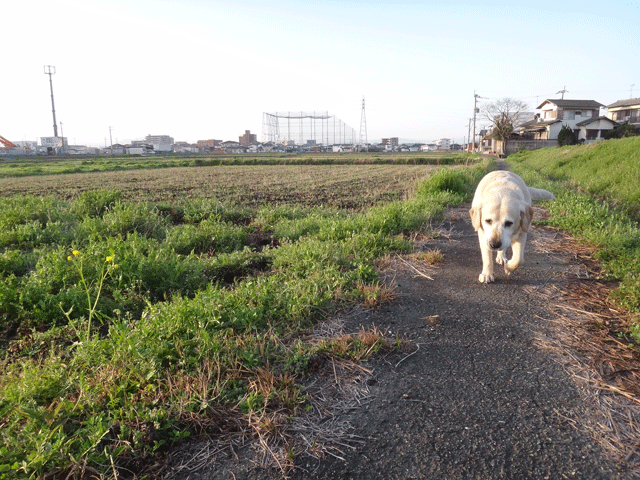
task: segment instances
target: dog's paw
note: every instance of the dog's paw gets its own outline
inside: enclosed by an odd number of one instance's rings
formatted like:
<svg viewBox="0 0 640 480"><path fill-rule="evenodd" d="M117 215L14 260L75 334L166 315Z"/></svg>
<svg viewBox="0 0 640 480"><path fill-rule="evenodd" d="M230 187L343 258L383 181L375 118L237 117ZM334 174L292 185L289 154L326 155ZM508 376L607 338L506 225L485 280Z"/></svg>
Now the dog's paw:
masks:
<svg viewBox="0 0 640 480"><path fill-rule="evenodd" d="M504 270L507 275L510 275L520 266L520 262L513 259L511 261L507 262L504 263Z"/></svg>
<svg viewBox="0 0 640 480"><path fill-rule="evenodd" d="M479 276L479 282L482 283L492 283L495 281L495 277L493 274L489 274L481 273Z"/></svg>
<svg viewBox="0 0 640 480"><path fill-rule="evenodd" d="M501 250L497 252L496 259L496 263L500 265L506 265L508 261L508 259L507 259L504 251L502 250Z"/></svg>

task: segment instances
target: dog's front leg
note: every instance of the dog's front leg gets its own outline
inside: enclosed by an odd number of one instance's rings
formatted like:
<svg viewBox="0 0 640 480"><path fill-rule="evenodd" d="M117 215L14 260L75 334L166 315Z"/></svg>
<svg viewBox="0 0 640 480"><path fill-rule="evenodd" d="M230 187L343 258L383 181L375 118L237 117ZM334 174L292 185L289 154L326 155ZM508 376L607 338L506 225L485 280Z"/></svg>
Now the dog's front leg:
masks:
<svg viewBox="0 0 640 480"><path fill-rule="evenodd" d="M484 232L480 229L478 232L480 246L482 257L483 264L483 268L482 272L479 276L479 282L484 283L492 283L495 279L494 272L493 257L493 253L484 240Z"/></svg>
<svg viewBox="0 0 640 480"><path fill-rule="evenodd" d="M527 233L522 233L513 239L512 240L512 256L510 260L504 264L505 273L509 275L519 267L523 263L524 259L524 250L526 242L527 237Z"/></svg>

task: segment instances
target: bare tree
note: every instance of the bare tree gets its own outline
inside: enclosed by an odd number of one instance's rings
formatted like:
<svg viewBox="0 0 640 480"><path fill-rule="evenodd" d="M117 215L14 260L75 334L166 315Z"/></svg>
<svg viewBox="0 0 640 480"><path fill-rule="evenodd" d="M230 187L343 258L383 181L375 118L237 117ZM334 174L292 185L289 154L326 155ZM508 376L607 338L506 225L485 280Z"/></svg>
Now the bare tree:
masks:
<svg viewBox="0 0 640 480"><path fill-rule="evenodd" d="M504 145L514 131L517 126L525 120L524 117L529 107L525 102L510 98L503 98L492 103L486 104L482 109L482 115L492 124L492 138L500 142L500 154L504 154Z"/></svg>

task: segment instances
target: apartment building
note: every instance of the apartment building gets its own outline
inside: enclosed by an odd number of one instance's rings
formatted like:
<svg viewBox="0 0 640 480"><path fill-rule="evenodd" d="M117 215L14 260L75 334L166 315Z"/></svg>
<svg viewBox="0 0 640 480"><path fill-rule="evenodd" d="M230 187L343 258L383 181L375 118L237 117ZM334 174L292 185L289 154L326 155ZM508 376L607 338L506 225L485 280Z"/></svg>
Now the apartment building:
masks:
<svg viewBox="0 0 640 480"><path fill-rule="evenodd" d="M250 130L245 130L245 134L239 137L239 141L240 145L244 146L248 146L252 144L257 142L257 136L256 134L252 134L251 135Z"/></svg>

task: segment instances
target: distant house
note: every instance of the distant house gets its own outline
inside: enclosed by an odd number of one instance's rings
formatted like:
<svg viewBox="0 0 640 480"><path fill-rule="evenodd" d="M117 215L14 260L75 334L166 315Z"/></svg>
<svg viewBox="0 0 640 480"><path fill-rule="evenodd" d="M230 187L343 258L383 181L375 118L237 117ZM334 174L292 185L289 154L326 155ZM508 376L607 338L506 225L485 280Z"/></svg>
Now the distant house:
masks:
<svg viewBox="0 0 640 480"><path fill-rule="evenodd" d="M437 145L434 143L429 143L431 144L422 145L421 147L421 151L425 152L426 151L435 151L438 149L438 145Z"/></svg>
<svg viewBox="0 0 640 480"><path fill-rule="evenodd" d="M443 138L441 139L436 140L432 143L437 144L438 150L450 150L451 139Z"/></svg>
<svg viewBox="0 0 640 480"><path fill-rule="evenodd" d="M585 120L576 124L578 136L578 140L583 141L587 143L604 139L605 137L605 132L614 129L618 124L616 122L605 116L594 117L594 118Z"/></svg>
<svg viewBox="0 0 640 480"><path fill-rule="evenodd" d="M262 143L262 151L265 152L270 152L274 151L275 147L275 146L272 142Z"/></svg>
<svg viewBox="0 0 640 480"><path fill-rule="evenodd" d="M208 139L210 140L198 140L197 145L199 153L208 153L214 151L222 142L222 140Z"/></svg>
<svg viewBox="0 0 640 480"><path fill-rule="evenodd" d="M248 147L242 146L239 142L231 141L227 141L220 143L220 148L224 153L239 154L246 153Z"/></svg>
<svg viewBox="0 0 640 480"><path fill-rule="evenodd" d="M115 155L123 155L126 153L126 149L124 145L118 144L114 144L110 147L107 147L108 154L109 153Z"/></svg>
<svg viewBox="0 0 640 480"><path fill-rule="evenodd" d="M153 153L153 149L152 149L146 145L138 143L138 144L133 145L129 145L125 146L126 154L131 155L142 155L147 154L148 150L150 150L152 154Z"/></svg>
<svg viewBox="0 0 640 480"><path fill-rule="evenodd" d="M608 106L608 117L612 120L620 124L626 123L631 124L635 124L637 127L640 123L640 98L632 98L630 99L618 101Z"/></svg>
<svg viewBox="0 0 640 480"><path fill-rule="evenodd" d="M247 146L247 152L252 153L258 153L263 152L263 145L258 142L254 142Z"/></svg>
<svg viewBox="0 0 640 480"><path fill-rule="evenodd" d="M331 150L333 153L337 153L354 152L355 150L355 146L350 144L335 144L331 146Z"/></svg>
<svg viewBox="0 0 640 480"><path fill-rule="evenodd" d="M194 144L190 144L186 142L175 142L174 145L174 153L180 153L185 154L194 153L198 153L199 151L198 145Z"/></svg>
<svg viewBox="0 0 640 480"><path fill-rule="evenodd" d="M605 105L593 100L576 100L554 99L547 99L536 108L541 111L532 121L524 123L520 127L520 134L533 140L557 140L560 131L563 125L567 125L574 130L579 130L578 124L586 121L590 121L599 117L600 108Z"/></svg>

